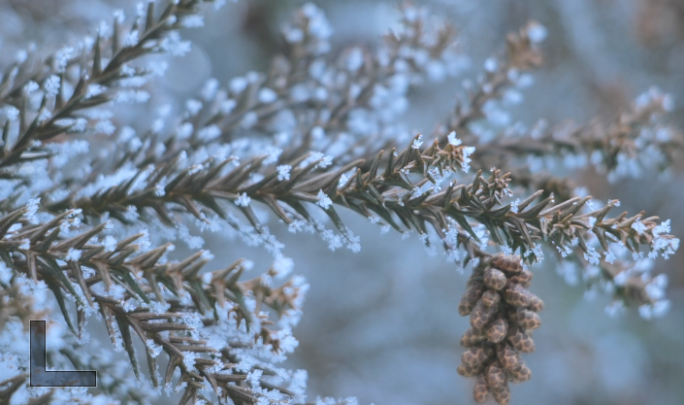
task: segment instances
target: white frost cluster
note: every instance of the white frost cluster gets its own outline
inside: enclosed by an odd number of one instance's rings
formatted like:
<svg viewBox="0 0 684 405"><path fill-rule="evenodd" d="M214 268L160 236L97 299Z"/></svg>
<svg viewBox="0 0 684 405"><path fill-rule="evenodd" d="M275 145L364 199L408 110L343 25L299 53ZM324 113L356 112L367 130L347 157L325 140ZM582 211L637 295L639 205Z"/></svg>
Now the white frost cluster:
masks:
<svg viewBox="0 0 684 405"><path fill-rule="evenodd" d="M418 135L418 137L412 142L412 146L411 144L412 149L419 149L422 144L423 144L422 135Z"/></svg>
<svg viewBox="0 0 684 405"><path fill-rule="evenodd" d="M662 236L668 234L671 230L669 219L654 227L652 231L653 235L652 249L648 256L655 259L660 251L660 253L664 259L668 259L670 255L674 254L679 249L680 239L676 238L666 238Z"/></svg>
<svg viewBox="0 0 684 405"><path fill-rule="evenodd" d="M290 173L292 169L293 168L289 165L281 165L277 167L278 175L277 179L280 181L289 180L290 178Z"/></svg>
<svg viewBox="0 0 684 405"><path fill-rule="evenodd" d="M547 28L540 24L536 22L532 24L527 28L527 33L528 37L532 42L537 43L543 42L547 36Z"/></svg>
<svg viewBox="0 0 684 405"><path fill-rule="evenodd" d="M452 132L448 134L448 140L449 144L456 146L458 146L462 144L462 140L458 139L455 131L452 131Z"/></svg>
<svg viewBox="0 0 684 405"><path fill-rule="evenodd" d="M241 193L237 199L235 200L235 204L242 207L246 207L250 205L251 199L246 193Z"/></svg>
<svg viewBox="0 0 684 405"><path fill-rule="evenodd" d="M319 192L317 196L318 200L316 204L320 206L324 209L326 210L332 205L332 201L328 195L323 192L323 190L319 190Z"/></svg>
<svg viewBox="0 0 684 405"><path fill-rule="evenodd" d="M476 148L471 146L467 146L469 147L465 147L462 149L463 157L463 162L461 163L462 169L465 173L468 173L470 169L470 162L473 160L469 157L475 152Z"/></svg>

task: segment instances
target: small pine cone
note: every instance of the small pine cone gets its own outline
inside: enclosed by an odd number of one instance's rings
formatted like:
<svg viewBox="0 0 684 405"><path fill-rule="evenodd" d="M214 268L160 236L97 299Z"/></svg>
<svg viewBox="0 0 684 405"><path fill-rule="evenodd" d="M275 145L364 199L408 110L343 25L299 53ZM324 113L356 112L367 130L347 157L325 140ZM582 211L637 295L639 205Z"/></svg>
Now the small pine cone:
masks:
<svg viewBox="0 0 684 405"><path fill-rule="evenodd" d="M484 290L484 285L480 282L474 282L469 284L465 292L460 301L458 309L460 315L465 316L469 315L475 306L478 301Z"/></svg>
<svg viewBox="0 0 684 405"><path fill-rule="evenodd" d="M483 293L483 294L481 298L484 304L488 307L492 307L496 306L499 302L500 300L500 296L498 292L492 290L488 290Z"/></svg>
<svg viewBox="0 0 684 405"><path fill-rule="evenodd" d="M477 403L481 403L487 400L488 394L488 389L486 379L484 374L480 374L477 379L473 391L473 395L474 399Z"/></svg>
<svg viewBox="0 0 684 405"><path fill-rule="evenodd" d="M511 287L506 289L503 294L503 297L506 302L516 307L523 308L529 306L530 302L531 293L521 286L517 284L513 284Z"/></svg>
<svg viewBox="0 0 684 405"><path fill-rule="evenodd" d="M483 364L479 364L476 366L467 366L463 364L460 364L457 369L457 373L462 376L465 377L474 377L482 374L482 373L484 369L484 365Z"/></svg>
<svg viewBox="0 0 684 405"><path fill-rule="evenodd" d="M516 368L522 362L518 353L511 345L504 343L501 344L497 345L496 351L498 359L501 365L507 370L512 370Z"/></svg>
<svg viewBox="0 0 684 405"><path fill-rule="evenodd" d="M532 330L537 328L541 326L541 319L536 313L526 309L518 309L517 311L513 311L509 316L509 319L518 325L521 329L526 330Z"/></svg>
<svg viewBox="0 0 684 405"><path fill-rule="evenodd" d="M534 312L539 312L543 310L544 308L544 304L542 300L537 296L533 294L530 293L529 302L527 309Z"/></svg>
<svg viewBox="0 0 684 405"><path fill-rule="evenodd" d="M515 383L525 382L530 380L532 376L531 370L526 366L521 359L520 364L513 369L508 371L510 378L509 380Z"/></svg>
<svg viewBox="0 0 684 405"><path fill-rule="evenodd" d="M487 340L493 343L499 343L505 339L507 335L508 331L508 324L505 319L499 318L492 322L492 324L488 327L487 332Z"/></svg>
<svg viewBox="0 0 684 405"><path fill-rule="evenodd" d="M481 330L473 328L469 328L463 335L460 340L460 344L465 347L469 347L478 345L482 342L487 339L486 334Z"/></svg>
<svg viewBox="0 0 684 405"><path fill-rule="evenodd" d="M490 393L499 405L509 405L511 395L509 383L518 383L530 380L532 375L531 371L521 358L520 353L531 353L536 349L530 331L541 326L541 320L537 312L544 308L543 300L527 290L532 281L532 272L522 269L522 263L518 256L498 254L492 258L489 267L474 270L468 282L468 287L459 306L459 313L464 316L469 314L471 326L461 337L461 345L468 348L462 355L460 364L457 369L458 374L465 377L477 377L472 395L477 403L485 402Z"/></svg>
<svg viewBox="0 0 684 405"><path fill-rule="evenodd" d="M492 289L497 291L502 289L506 286L507 280L505 274L499 270L491 268L484 272L484 282L486 286Z"/></svg>
<svg viewBox="0 0 684 405"><path fill-rule="evenodd" d="M479 300L472 311L470 315L470 323L474 328L482 330L491 320L496 314L498 311L498 307L488 307L484 304L482 300Z"/></svg>
<svg viewBox="0 0 684 405"><path fill-rule="evenodd" d="M533 278L533 274L531 271L527 270L523 270L521 273L514 276L510 278L510 281L519 284L525 288L527 288L530 286L532 278Z"/></svg>
<svg viewBox="0 0 684 405"><path fill-rule="evenodd" d="M526 353L531 353L535 351L535 344L533 339L525 332L517 327L509 328L507 339L515 349L521 352Z"/></svg>
<svg viewBox="0 0 684 405"><path fill-rule="evenodd" d="M471 347L462 354L461 359L462 364L467 367L475 367L482 364L494 355L494 350L488 346L482 345L475 347Z"/></svg>
<svg viewBox="0 0 684 405"><path fill-rule="evenodd" d="M516 255L511 255L507 256L502 254L497 254L491 261L492 266L498 269L509 273L516 274L520 273L523 269L520 261L520 257Z"/></svg>

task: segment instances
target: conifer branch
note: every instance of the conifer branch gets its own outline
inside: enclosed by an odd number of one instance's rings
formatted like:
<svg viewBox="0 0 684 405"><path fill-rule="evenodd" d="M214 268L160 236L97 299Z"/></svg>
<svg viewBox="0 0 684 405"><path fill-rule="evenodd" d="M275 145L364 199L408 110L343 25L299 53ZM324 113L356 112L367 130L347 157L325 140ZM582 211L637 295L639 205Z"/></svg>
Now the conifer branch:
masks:
<svg viewBox="0 0 684 405"><path fill-rule="evenodd" d="M155 11L155 3L150 1L146 10L137 17L129 31L123 31L121 15L115 16L111 33L99 32L95 40L81 44L80 53L72 47L67 47L50 56L42 63L35 63L32 57L20 64L10 67L0 85L0 105L12 115L18 115L18 119L5 119L0 160L0 168L49 156L48 151L40 147L41 143L60 135L86 130L88 120L81 114L82 110L93 108L117 99L141 97L147 99L149 95L126 89L127 83L137 81L143 83L152 72L148 69L132 67L128 63L150 53L185 53L190 43L183 43L177 35L168 35L183 27L185 21L200 11L199 5L207 0L184 0L169 2L157 17ZM42 100L37 111L29 110L29 99L40 89ZM68 83L69 74L76 69L78 80L74 83ZM108 121L94 131L109 131L105 126ZM16 133L12 144L9 135L12 131Z"/></svg>
<svg viewBox="0 0 684 405"><path fill-rule="evenodd" d="M317 174L311 174L322 161L307 161L306 155L293 163L286 179L277 168L270 166L263 171L263 179L255 183L249 181L251 174L260 172L265 157L256 157L220 176L233 159L188 167L169 179L164 188L160 188L161 179L173 171L178 161L156 168L144 181L148 184L139 191L130 192L135 179L85 198L75 200L69 199L45 206L50 210L57 213L65 209L81 209L86 216L98 217L106 212L125 223L127 207L132 206L145 218L150 218L145 211L148 207L164 222L170 225L176 223L171 210L188 212L200 219L206 218L202 211L207 208L224 219L228 215L221 202L228 202L241 211L258 232L262 227L250 209L250 200L263 203L288 225L298 217L308 221L312 220L305 203L319 204L349 243L354 243L349 230L341 220L333 205L343 206L369 218L377 217L400 232L413 229L425 235L431 227L444 242L447 251L454 251L459 243L447 242L449 231L453 229L481 243L472 221L486 229L493 243L520 252L526 263L534 263L544 257L537 243L541 242L565 256L576 252L572 257L584 257L580 264L601 265L603 275L613 279L616 268L602 261L601 256L589 242L595 237L608 256L610 244L617 244L638 255L646 248L650 257L669 256L677 249L679 240L666 232L666 227L657 224L658 217L644 218L644 212L628 218L626 212L612 219L605 217L619 202L611 201L601 209L582 213L591 197L575 197L555 204L554 196L550 195L532 205L544 191L540 190L518 204L503 204L511 192L509 188L510 176L496 169L488 179L479 171L470 184L457 185L453 180L445 191L438 186L449 174L468 167L472 148L450 144L440 149L437 139L421 152L419 147L422 142L419 135L409 147L395 156L395 152L384 162L382 150L365 173L359 168L342 182L341 177L361 161ZM642 293L630 293L640 299L639 304L649 302ZM408 177L412 174L421 176L416 184Z"/></svg>
<svg viewBox="0 0 684 405"><path fill-rule="evenodd" d="M85 39L78 49L65 48L43 60L33 53L0 75L0 332L5 333L31 317L49 315L49 308L41 305L49 288L76 343L51 354L78 367L107 367L76 349L87 342L86 319L99 311L116 351L125 351L138 380L144 377L134 345L134 334L144 343L149 375L157 391L184 390L179 404L214 403L256 404L304 402L304 375L274 366L298 345L290 330L298 321L308 284L298 275L283 281L293 267L256 206L265 207L294 232L305 229L318 232L333 250L343 244L357 252L362 245L337 210L343 207L398 233L416 230L424 244L441 243L449 259L473 270L458 310L472 322L461 341L466 348L458 374L476 377L474 397L479 402L491 394L500 405L510 401L508 382L528 381L532 374L517 353L535 350L529 331L539 326L543 300L527 290L532 278L531 265L542 261L544 249L553 251L560 272L579 271L589 288L601 287L614 297L613 313L624 303L636 303L645 318L667 312L663 274L651 279L645 258L668 257L678 249L680 240L670 234L670 222L641 213L608 216L620 203L614 199L597 208L569 179L539 170L538 158L562 160L576 167L589 160L612 179L652 169L664 171L674 164L683 145L681 133L659 121L673 107L669 96L651 90L611 123L526 129L511 124L503 105L523 100L519 90L532 83L528 72L541 66L543 58L539 46L547 31L535 21L508 36L505 56L487 59L476 86L465 84L466 94L424 148L421 134L411 138L398 122L407 107L410 88L457 73L464 65L454 27L432 21L423 9L406 4L401 7L401 28L386 36L379 50L354 45L332 55L329 40L332 30L322 11L312 4L303 5L283 32L284 48L264 74L251 72L222 86L212 78L173 120L165 107L140 136L130 125L99 144L104 154L86 154L93 137L57 142L78 133L115 133L102 106L113 101L145 101L150 95L135 89L160 69L134 65L142 56L155 53L183 54L189 47L176 33L180 28L203 25L200 0L171 0L159 13L153 1L142 7L128 29L118 14L111 29L101 26L95 39ZM190 239L186 219L195 219L201 230L232 227L249 243L263 244L276 260L264 274L244 280L252 262L241 259L218 271L201 272L212 254L199 250L178 261L167 260L174 239ZM0 403L25 390L26 372L12 363L17 375L0 382ZM109 395L122 394L143 404L151 393L126 385L120 375L102 389ZM313 210L320 210L335 224L339 236L318 221ZM29 399L32 405L54 403L56 392ZM156 360L161 351L170 359L162 378ZM152 248L144 227L160 230ZM322 402L345 404L354 401L326 399ZM185 240L193 250L201 243Z"/></svg>
<svg viewBox="0 0 684 405"><path fill-rule="evenodd" d="M21 209L0 218L0 228L3 237L0 241L0 257L19 275L28 275L37 282L45 282L57 299L67 324L75 335L80 336L84 319L88 312L98 309L105 321L114 345L123 344L139 379L138 361L133 348L129 326L148 347L147 360L155 388L161 384L156 375L155 350L163 350L170 356L172 365L167 369L163 384L169 384L175 367L180 367L182 374L178 384L187 383L184 398L199 398L199 391L208 381L216 391L221 385L224 395L237 402L255 403L257 396L250 389L227 386L227 382L244 381L247 374L234 370L228 379L222 370L235 367L236 354L231 351L232 343L241 350L256 344L277 353L290 350L287 329L272 329L267 326L272 323L263 311L265 306L272 308L279 318L298 313L305 286L295 278L278 287L270 287L271 279L279 274L273 267L264 275L251 280L239 281L244 268L240 260L225 269L197 275L207 260L202 252L198 252L182 261L163 263L162 258L170 244L135 255L141 246L134 244L143 234L134 235L113 245L105 238L104 243L97 241L97 236L105 229L104 225L68 238L61 238L59 233L64 233L74 212L69 211L44 224L25 224L22 216L28 209ZM199 326L221 325L235 321L234 327L247 333L248 340L210 344L201 338ZM79 323L77 330L67 304L67 296L76 300ZM203 359L196 354L218 352L223 360ZM270 385L264 380L264 388L278 390L286 395L295 395L286 388ZM213 312L213 319L201 319L207 311ZM188 360L187 352L195 354ZM187 330L193 338L185 336Z"/></svg>

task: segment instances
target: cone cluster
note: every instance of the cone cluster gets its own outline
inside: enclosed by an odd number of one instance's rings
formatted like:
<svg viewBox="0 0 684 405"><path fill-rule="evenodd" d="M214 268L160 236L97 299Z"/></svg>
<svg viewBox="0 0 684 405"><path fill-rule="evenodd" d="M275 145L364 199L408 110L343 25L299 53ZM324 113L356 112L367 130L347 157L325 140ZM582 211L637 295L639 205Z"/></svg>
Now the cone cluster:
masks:
<svg viewBox="0 0 684 405"><path fill-rule="evenodd" d="M541 325L541 319L537 313L543 309L543 303L541 299L527 290L532 280L532 272L523 269L518 256L498 254L475 269L468 282L467 288L459 304L459 313L463 316L470 316L471 327L463 334L460 344L468 349L463 353L457 372L464 377L476 377L473 395L476 402L484 402L490 393L498 404L504 405L510 402L509 382L517 383L527 381L531 378L531 372L520 357L520 353L532 353L536 348L530 332Z"/></svg>

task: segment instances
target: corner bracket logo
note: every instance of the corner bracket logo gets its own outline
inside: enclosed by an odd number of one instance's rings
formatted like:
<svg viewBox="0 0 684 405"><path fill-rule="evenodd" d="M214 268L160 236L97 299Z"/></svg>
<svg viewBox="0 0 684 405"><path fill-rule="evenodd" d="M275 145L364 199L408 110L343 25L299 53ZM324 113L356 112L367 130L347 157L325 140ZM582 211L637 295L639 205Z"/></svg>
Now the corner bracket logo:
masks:
<svg viewBox="0 0 684 405"><path fill-rule="evenodd" d="M61 371L47 371L47 364L46 327L46 320L30 320L30 387L96 387L96 378L97 374L96 370L79 371L75 370Z"/></svg>

